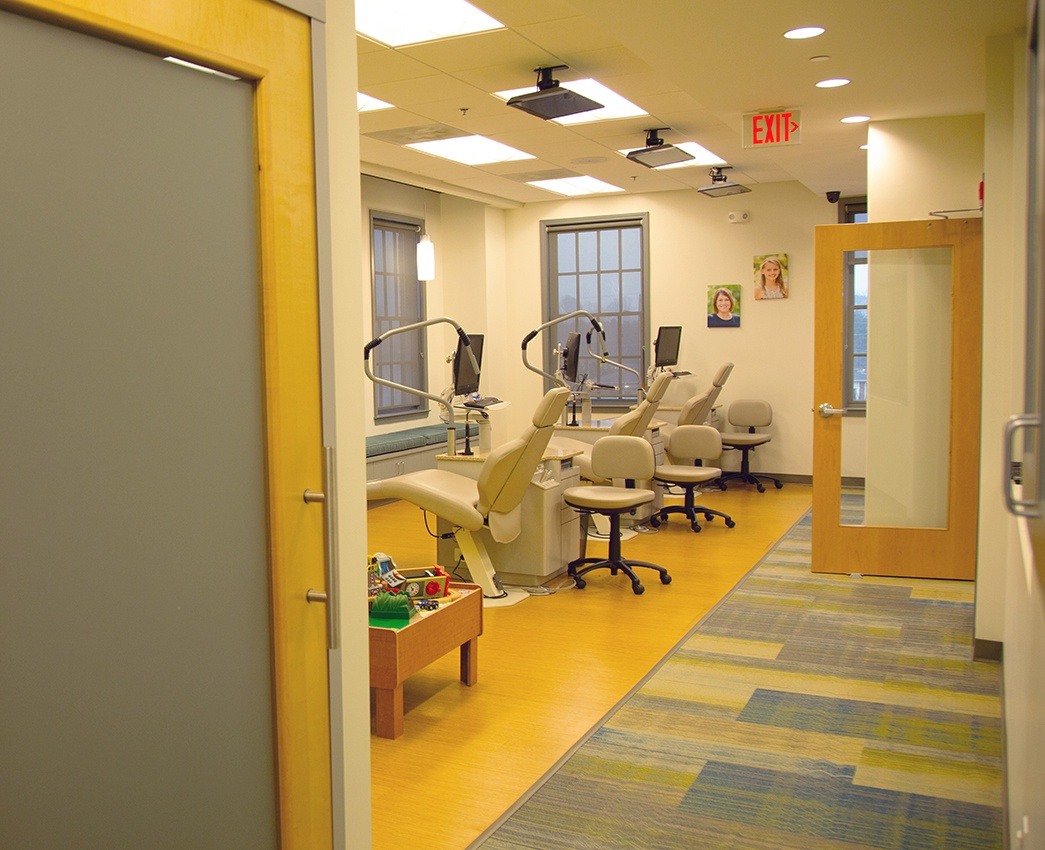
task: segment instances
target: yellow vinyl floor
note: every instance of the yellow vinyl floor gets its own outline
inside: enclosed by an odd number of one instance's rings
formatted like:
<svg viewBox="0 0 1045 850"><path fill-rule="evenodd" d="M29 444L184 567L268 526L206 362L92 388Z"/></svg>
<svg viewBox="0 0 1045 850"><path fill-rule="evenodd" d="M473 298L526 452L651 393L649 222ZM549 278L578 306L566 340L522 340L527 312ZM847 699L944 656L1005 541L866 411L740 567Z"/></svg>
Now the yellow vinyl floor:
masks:
<svg viewBox="0 0 1045 850"><path fill-rule="evenodd" d="M684 516L674 515L654 533L639 535L623 543L624 556L661 564L671 570L672 584L662 586L652 571L639 571L647 592L635 597L628 578L601 570L589 574L584 591L569 587L545 596L530 596L514 606L486 608L480 645L478 681L472 688L460 683L458 652L450 653L410 678L405 685L405 733L395 741L371 736L374 850L398 850L423 846L431 850L463 850L508 809L655 666L811 506L811 487L788 483L781 490L738 487L702 495L698 502L731 514L737 525L729 530L718 517L694 534ZM422 511L398 501L368 510L368 550L389 553L399 567L423 567L435 563L435 540L426 534ZM588 543L588 555L604 554L605 543ZM548 582L550 587L567 583L563 575Z"/></svg>

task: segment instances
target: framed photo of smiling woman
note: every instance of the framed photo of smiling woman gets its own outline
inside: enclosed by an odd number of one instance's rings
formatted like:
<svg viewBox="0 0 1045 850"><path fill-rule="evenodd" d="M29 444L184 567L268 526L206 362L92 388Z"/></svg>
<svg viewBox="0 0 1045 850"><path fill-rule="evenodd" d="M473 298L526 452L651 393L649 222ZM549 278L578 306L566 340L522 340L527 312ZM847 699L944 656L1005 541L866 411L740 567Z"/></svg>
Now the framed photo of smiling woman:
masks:
<svg viewBox="0 0 1045 850"><path fill-rule="evenodd" d="M708 328L733 327L740 327L740 306L741 286L734 284L708 285L708 313L707 324Z"/></svg>

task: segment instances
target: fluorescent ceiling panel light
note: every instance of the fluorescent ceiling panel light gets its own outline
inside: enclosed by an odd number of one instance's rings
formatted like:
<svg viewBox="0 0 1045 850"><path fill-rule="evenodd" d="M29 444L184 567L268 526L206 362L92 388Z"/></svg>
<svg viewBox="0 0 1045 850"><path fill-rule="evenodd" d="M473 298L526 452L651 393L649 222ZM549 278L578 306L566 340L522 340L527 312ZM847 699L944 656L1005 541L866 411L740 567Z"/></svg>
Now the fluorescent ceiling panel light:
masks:
<svg viewBox="0 0 1045 850"><path fill-rule="evenodd" d="M588 176L579 176L575 177L548 180L531 181L527 184L563 195L572 196L617 192L625 191L620 188Z"/></svg>
<svg viewBox="0 0 1045 850"><path fill-rule="evenodd" d="M240 78L236 76L173 56L165 56L164 61L204 73L231 80L239 80Z"/></svg>
<svg viewBox="0 0 1045 850"><path fill-rule="evenodd" d="M585 79L560 83L560 88L564 88L603 105L602 108L552 119L557 123L564 125L585 123L622 118L643 116L649 114L640 108L593 79ZM494 92L496 96L506 101L513 97L535 91L535 86L507 91Z"/></svg>
<svg viewBox="0 0 1045 850"><path fill-rule="evenodd" d="M378 99L362 93L357 92L357 112L363 113L364 112L376 111L385 109L394 108L392 104L387 103Z"/></svg>
<svg viewBox="0 0 1045 850"><path fill-rule="evenodd" d="M870 121L870 117L865 115L855 115L841 118L839 122L846 124L851 124L862 123Z"/></svg>
<svg viewBox="0 0 1045 850"><path fill-rule="evenodd" d="M474 135L447 139L441 139L407 144L406 147L467 165L480 165L536 158L529 154L482 136Z"/></svg>
<svg viewBox="0 0 1045 850"><path fill-rule="evenodd" d="M841 87L850 84L851 80L844 78L833 78L819 81L815 85L819 88L832 88Z"/></svg>
<svg viewBox="0 0 1045 850"><path fill-rule="evenodd" d="M673 146L683 151L693 158L682 162L657 167L657 170L665 170L695 166L723 165L726 161L697 143L691 142L682 142ZM626 157L632 149L622 149L618 151Z"/></svg>
<svg viewBox="0 0 1045 850"><path fill-rule="evenodd" d="M822 27L816 26L810 26L806 27L801 27L790 30L784 33L784 37L788 39L797 40L812 38L823 34L826 30Z"/></svg>
<svg viewBox="0 0 1045 850"><path fill-rule="evenodd" d="M504 28L503 24L464 0L356 0L356 31L362 35L392 47L397 47Z"/></svg>

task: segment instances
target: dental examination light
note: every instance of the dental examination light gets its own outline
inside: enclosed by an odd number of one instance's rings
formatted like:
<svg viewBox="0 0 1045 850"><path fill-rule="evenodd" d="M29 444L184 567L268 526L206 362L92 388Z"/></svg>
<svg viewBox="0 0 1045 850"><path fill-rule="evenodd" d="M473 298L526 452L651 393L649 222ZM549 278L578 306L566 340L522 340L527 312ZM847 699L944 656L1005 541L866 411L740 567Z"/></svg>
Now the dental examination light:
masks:
<svg viewBox="0 0 1045 850"><path fill-rule="evenodd" d="M371 352L388 338L394 335L424 328L436 324L445 323L453 326L462 345L462 350L467 354L471 368L478 374L479 365L472 350L469 337L457 322L447 317L441 317L406 325L389 330L367 343L363 349L365 374L374 383L433 401L445 409L448 432L448 454L452 456L456 454L456 430L453 405L442 396L426 392L417 388L401 384L376 376L371 368Z"/></svg>

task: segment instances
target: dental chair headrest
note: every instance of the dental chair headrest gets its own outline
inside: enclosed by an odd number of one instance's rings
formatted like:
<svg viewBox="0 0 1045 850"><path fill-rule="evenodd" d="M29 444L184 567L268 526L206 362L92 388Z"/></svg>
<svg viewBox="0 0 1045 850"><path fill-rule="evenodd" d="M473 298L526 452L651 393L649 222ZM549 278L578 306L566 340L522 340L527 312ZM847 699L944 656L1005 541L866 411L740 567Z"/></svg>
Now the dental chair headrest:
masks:
<svg viewBox="0 0 1045 850"><path fill-rule="evenodd" d="M734 363L728 362L722 365L716 373L712 381L712 384L717 387L722 387L728 378L734 367Z"/></svg>
<svg viewBox="0 0 1045 850"><path fill-rule="evenodd" d="M538 428L548 428L557 422L565 404L565 398L569 396L569 390L562 387L556 387L546 393L534 412L532 418L532 424Z"/></svg>

